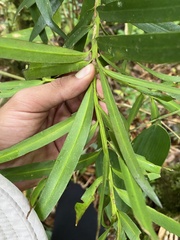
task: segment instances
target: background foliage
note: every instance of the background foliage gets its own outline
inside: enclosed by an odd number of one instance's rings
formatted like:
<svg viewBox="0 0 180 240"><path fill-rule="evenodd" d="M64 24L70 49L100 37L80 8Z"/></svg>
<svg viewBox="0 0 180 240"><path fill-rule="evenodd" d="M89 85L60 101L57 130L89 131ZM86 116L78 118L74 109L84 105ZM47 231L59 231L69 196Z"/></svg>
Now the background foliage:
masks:
<svg viewBox="0 0 180 240"><path fill-rule="evenodd" d="M1 8L2 16L6 16L0 40L0 58L9 59L28 64L23 76L8 75L5 71L0 73L6 76L14 77L15 81L8 81L0 84L0 97L5 99L10 97L23 88L43 84L52 80L57 76L78 70L90 62L94 63L102 84L104 95L104 100L108 109L108 115L104 113L99 105L96 90L96 77L89 88L77 113L69 119L55 125L28 139L0 152L0 163L9 161L43 146L68 133L67 138L61 152L56 160L42 163L36 163L20 167L3 170L0 172L13 181L20 181L39 178L43 179L33 191L30 200L41 220L46 219L65 189L74 171L82 171L92 164L95 164L96 178L82 197L83 203L76 204L77 223L98 192L99 197L98 214L98 226L104 225L106 232L96 238L101 240L113 233L116 239L143 239L145 235L152 239L158 239L154 225L161 226L176 235L180 236L179 223L161 212L162 205L152 186L154 182L161 174L161 168L169 152L173 133L179 144L179 135L168 129L165 123L167 117L178 116L180 110L179 77L159 72L152 69L152 63L160 64L165 63L171 68L180 61L179 40L179 14L180 4L178 0L168 1L137 1L86 0L82 1L54 0L26 0L14 2L1 2ZM91 145L91 151L85 148L97 129L100 129L96 144ZM145 79L130 71L133 65L141 72L146 72L150 79ZM97 118L97 123L92 125L91 121L93 113L94 108ZM136 122L138 117L143 120L143 124ZM159 210L153 207L152 201L158 206ZM26 23L29 27L34 21L33 28L27 28ZM149 112L144 115L140 112ZM12 21L16 16L16 22ZM121 102L117 101L120 96Z"/></svg>

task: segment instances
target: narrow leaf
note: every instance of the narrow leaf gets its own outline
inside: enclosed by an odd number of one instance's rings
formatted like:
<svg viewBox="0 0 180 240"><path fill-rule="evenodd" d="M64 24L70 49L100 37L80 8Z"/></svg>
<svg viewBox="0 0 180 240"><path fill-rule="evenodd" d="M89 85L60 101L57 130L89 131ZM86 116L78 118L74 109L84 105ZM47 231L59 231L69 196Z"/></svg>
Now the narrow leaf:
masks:
<svg viewBox="0 0 180 240"><path fill-rule="evenodd" d="M73 116L69 118L59 123L58 123L51 127L21 142L7 149L0 151L0 163L6 162L21 156L25 154L35 150L52 142L66 134L70 129L74 120L75 116Z"/></svg>
<svg viewBox="0 0 180 240"><path fill-rule="evenodd" d="M133 239L140 240L140 236L141 232L132 220L127 214L123 212L119 212L120 217L122 225L122 226L124 229L129 239Z"/></svg>
<svg viewBox="0 0 180 240"><path fill-rule="evenodd" d="M170 232L178 236L180 236L180 223L169 217L163 214L148 206L147 207L148 211L151 218L153 222L160 226L164 227L166 229ZM115 189L116 191L119 196L127 205L131 207L131 205L130 200L128 196L127 191L116 188Z"/></svg>
<svg viewBox="0 0 180 240"><path fill-rule="evenodd" d="M85 192L81 198L81 201L82 199L83 203L76 203L75 207L76 215L76 225L77 225L79 221L82 217L85 212L90 205L95 199L94 195L98 187L102 182L102 177L98 177L100 178L97 178L89 188L87 188Z"/></svg>
<svg viewBox="0 0 180 240"><path fill-rule="evenodd" d="M161 104L169 111L173 114L173 113L176 114L180 115L180 104L178 102L172 101L167 102L159 99L158 98L158 102Z"/></svg>
<svg viewBox="0 0 180 240"><path fill-rule="evenodd" d="M89 32L91 28L87 25L81 25L83 26L79 26L76 30L77 31L73 31L70 35L71 36L68 36L66 43L65 41L65 46L68 48L73 48L75 44ZM80 25L79 23L78 25Z"/></svg>
<svg viewBox="0 0 180 240"><path fill-rule="evenodd" d="M108 36L104 36L98 37L97 41L98 43L99 49L111 59L117 61L124 59L134 61L152 63L174 63L180 61L180 46L177 40L180 36L180 32L171 32L169 33L159 33L132 35Z"/></svg>
<svg viewBox="0 0 180 240"><path fill-rule="evenodd" d="M33 163L21 166L11 168L7 168L0 170L0 173L11 181L13 182L17 182L22 181L36 179L44 177L48 177L54 165L55 161L49 160L51 161L39 162ZM80 159L75 170L81 170L87 167L95 162L101 151L96 152L87 154L83 154L80 158Z"/></svg>
<svg viewBox="0 0 180 240"><path fill-rule="evenodd" d="M66 35L65 34L53 21L53 14L51 6L49 0L36 0L36 3L38 7L40 12L41 12L42 16L44 19L47 25L55 32L65 39L66 39Z"/></svg>
<svg viewBox="0 0 180 240"><path fill-rule="evenodd" d="M87 139L90 128L92 117L93 112L92 89L91 85L84 98L78 111L72 127L68 135L54 166L48 179L45 187L43 190L35 209L37 212L41 220L45 219L55 205L62 194L68 183L75 169L79 159L81 155Z"/></svg>
<svg viewBox="0 0 180 240"><path fill-rule="evenodd" d="M141 168L150 173L153 173L159 176L160 176L161 170L161 166L159 166L150 162L147 160L146 159L144 156L140 155L138 155L136 154L138 161L141 167Z"/></svg>
<svg viewBox="0 0 180 240"><path fill-rule="evenodd" d="M37 36L41 34L41 32L45 29L46 25L46 24L42 16L39 16L38 20L35 22L33 29L29 38L29 41L33 41ZM44 41L42 42L46 44L48 43L48 39L47 36L43 38L44 39L40 38Z"/></svg>
<svg viewBox="0 0 180 240"><path fill-rule="evenodd" d="M30 204L33 208L41 192L44 187L47 180L48 179L42 179L38 184L34 190L33 191L30 197Z"/></svg>
<svg viewBox="0 0 180 240"><path fill-rule="evenodd" d="M108 229L97 239L100 240L106 240L109 232L110 232L110 229Z"/></svg>
<svg viewBox="0 0 180 240"><path fill-rule="evenodd" d="M100 74L102 86L106 103L107 106L110 119L118 144L124 159L131 173L134 178L138 183L146 194L157 204L161 206L161 205L156 195L146 179L145 178L141 169L138 163L134 152L131 145L129 138L128 133L124 125L124 123L115 103L112 93L102 70L100 67Z"/></svg>
<svg viewBox="0 0 180 240"><path fill-rule="evenodd" d="M78 23L71 32L68 36L66 41L65 42L65 46L69 48L71 48L87 33L90 29L90 25L89 27L90 22L92 19L94 10L93 9L92 5L93 1L90 1L90 6L86 6L86 8L85 9L86 2L83 3L83 7L81 12L80 19Z"/></svg>
<svg viewBox="0 0 180 240"><path fill-rule="evenodd" d="M174 235L180 236L180 223L169 217L161 213L150 207L148 207L148 210L150 215L153 222L160 226L161 226L171 233L176 234Z"/></svg>
<svg viewBox="0 0 180 240"><path fill-rule="evenodd" d="M30 37L30 41L33 41L44 29L46 25L46 21L44 19L42 15L40 15L38 19L35 22L35 24L32 32ZM54 15L56 11L57 11L61 4L62 4L63 0L53 1L51 0L50 3L51 3L52 11L52 15Z"/></svg>
<svg viewBox="0 0 180 240"><path fill-rule="evenodd" d="M111 71L107 69L105 69L105 71L108 75L109 76L118 81L125 84L131 85L131 86L141 90L141 88L147 89L148 88L157 91L161 91L173 96L176 96L177 99L180 99L180 92L178 88L164 85L165 84L161 84L155 83L140 79L125 75Z"/></svg>
<svg viewBox="0 0 180 240"><path fill-rule="evenodd" d="M11 59L21 61L29 62L48 63L72 63L84 60L87 55L87 53L82 53L77 51L64 48L60 47L46 45L23 41L22 40L14 39L2 38L1 36L0 41L0 58Z"/></svg>
<svg viewBox="0 0 180 240"><path fill-rule="evenodd" d="M94 95L95 111L97 118L98 124L99 122L99 127L101 142L103 154L103 161L97 161L101 164L102 162L102 164L101 168L99 164L96 164L96 169L97 175L100 173L103 177L102 181L102 185L100 189L100 197L98 209L98 229L100 229L101 223L102 213L103 215L104 201L107 183L109 170L109 153L108 149L106 133L105 128L100 109L98 98L96 90L96 85L94 80ZM98 172L99 170L99 173Z"/></svg>
<svg viewBox="0 0 180 240"><path fill-rule="evenodd" d="M34 86L43 85L41 84L45 83L45 81L37 80L34 80L30 81L12 81L4 82L0 82L0 98L6 98L11 97L20 90L26 88Z"/></svg>
<svg viewBox="0 0 180 240"><path fill-rule="evenodd" d="M29 41L29 37L31 33L32 29L31 27L26 29L15 31L14 31L10 33L3 35L3 38L13 39L17 39L25 41ZM54 36L53 35L52 31L48 28L46 28L47 33L50 38ZM39 37L37 37L35 41L35 42L40 43L41 43L41 38Z"/></svg>
<svg viewBox="0 0 180 240"><path fill-rule="evenodd" d="M15 19L17 16L23 8L30 8L34 3L35 5L35 0L26 0L22 1L18 8L16 12Z"/></svg>
<svg viewBox="0 0 180 240"><path fill-rule="evenodd" d="M170 82L173 83L179 83L180 81L180 77L178 76L171 76L167 74L165 74L158 72L154 71L151 69L147 67L142 65L143 64L139 64L142 68L154 76L164 81Z"/></svg>
<svg viewBox="0 0 180 240"><path fill-rule="evenodd" d="M95 0L90 0L92 1L83 1L80 15L78 23L76 25L68 36L66 41L65 44L68 48L73 47L75 48L73 49L78 49L81 51L83 51L85 43L86 43L88 32L86 31L90 30L90 24L92 21L93 16L94 12Z"/></svg>
<svg viewBox="0 0 180 240"><path fill-rule="evenodd" d="M160 22L164 22L175 21L180 19L179 14L180 8L180 4L178 0L172 0L171 2L167 0L152 1L144 0L138 0L134 1L130 0L122 0L120 1L114 1L104 6L99 6L98 10L101 20L110 21L108 22L135 23Z"/></svg>
<svg viewBox="0 0 180 240"><path fill-rule="evenodd" d="M36 4L32 5L29 9L29 11L33 20L34 24L36 24L40 16L40 12ZM48 42L48 38L45 27L39 34L40 37L43 43L47 44ZM31 40L31 35L30 38Z"/></svg>
<svg viewBox="0 0 180 240"><path fill-rule="evenodd" d="M47 177L52 169L55 161L46 161L44 162L38 162L25 165L16 167L8 168L7 168L0 170L0 173L8 179L13 182L17 182L29 180L38 179L43 177Z"/></svg>
<svg viewBox="0 0 180 240"><path fill-rule="evenodd" d="M139 187L134 180L131 175L127 167L124 163L123 160L120 160L121 169L123 174L124 181L127 191L130 201L132 209L137 221L139 222L144 231L154 239L158 239L154 231L152 226L152 222L149 214L148 211L147 207L145 203L145 199Z"/></svg>
<svg viewBox="0 0 180 240"><path fill-rule="evenodd" d="M157 120L159 116L159 110L157 106L157 102L153 99L155 98L151 98L151 120L153 121L154 119L154 123L159 124L161 124L160 120Z"/></svg>
<svg viewBox="0 0 180 240"><path fill-rule="evenodd" d="M38 78L48 77L51 76L60 76L60 75L68 73L77 71L81 69L87 65L89 63L85 61L79 61L81 62L73 63L63 63L59 64L37 63L30 63L28 69L24 71L24 75L28 80Z"/></svg>
<svg viewBox="0 0 180 240"><path fill-rule="evenodd" d="M138 28L144 31L145 32L149 33L153 33L158 32L156 33L165 32L169 32L173 31L176 32L180 31L180 27L179 25L172 22L169 22L165 23L155 23L157 24L153 23L136 23L132 25L134 25Z"/></svg>
<svg viewBox="0 0 180 240"><path fill-rule="evenodd" d="M136 99L136 100L131 109L130 108L130 112L127 120L128 126L129 128L131 124L139 111L140 108L144 99L144 97L141 93Z"/></svg>

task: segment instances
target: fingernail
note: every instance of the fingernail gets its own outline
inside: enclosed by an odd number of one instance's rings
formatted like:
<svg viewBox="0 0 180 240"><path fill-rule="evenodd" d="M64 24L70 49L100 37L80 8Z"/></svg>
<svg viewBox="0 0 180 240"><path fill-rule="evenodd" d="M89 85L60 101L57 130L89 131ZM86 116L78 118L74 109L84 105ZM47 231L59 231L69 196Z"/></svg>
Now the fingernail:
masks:
<svg viewBox="0 0 180 240"><path fill-rule="evenodd" d="M86 77L90 72L90 67L91 69L90 65L88 65L75 74L75 77L79 79L82 78Z"/></svg>

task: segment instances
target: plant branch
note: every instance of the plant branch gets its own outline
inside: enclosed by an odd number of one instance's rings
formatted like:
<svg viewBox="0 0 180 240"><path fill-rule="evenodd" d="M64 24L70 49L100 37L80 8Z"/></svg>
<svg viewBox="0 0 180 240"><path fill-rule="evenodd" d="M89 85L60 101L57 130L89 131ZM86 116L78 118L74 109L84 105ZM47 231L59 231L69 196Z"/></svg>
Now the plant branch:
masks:
<svg viewBox="0 0 180 240"><path fill-rule="evenodd" d="M1 70L0 71L0 75L1 75L15 79L20 80L25 80L25 78L12 74L5 72Z"/></svg>
<svg viewBox="0 0 180 240"><path fill-rule="evenodd" d="M96 58L97 60L98 52L98 48L96 39L99 35L99 30L100 20L99 15L97 11L97 7L101 4L101 0L97 0L95 1L94 14L94 18L93 29L92 44L92 60L93 62Z"/></svg>

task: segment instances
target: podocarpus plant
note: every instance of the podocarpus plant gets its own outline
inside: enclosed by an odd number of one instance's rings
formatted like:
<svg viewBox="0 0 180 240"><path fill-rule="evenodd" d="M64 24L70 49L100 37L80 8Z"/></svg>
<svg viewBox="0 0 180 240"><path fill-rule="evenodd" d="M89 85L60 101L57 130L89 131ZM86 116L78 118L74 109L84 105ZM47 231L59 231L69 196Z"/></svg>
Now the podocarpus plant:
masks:
<svg viewBox="0 0 180 240"><path fill-rule="evenodd" d="M179 114L180 106L178 102L180 95L178 85L180 81L179 76L170 76L156 72L140 64L142 68L161 80L157 82L148 81L130 76L125 71L124 65L129 61L140 63L172 63L180 61L180 46L179 42L180 28L178 24L174 22L180 20L179 12L180 4L178 0L167 1L125 0L118 1L104 0L86 0L82 2L81 12L77 24L67 35L58 25L60 10L64 0L24 0L19 7L18 13L25 7L30 10L35 24L30 36L31 42L39 35L44 43L48 42L47 27L51 28L54 33L60 36L64 41L63 47L51 46L5 37L0 37L0 57L8 59L23 61L29 64L28 68L24 73L26 81L11 81L0 84L0 98L9 98L20 89L35 85L43 84L53 80L55 76L78 70L90 62L94 63L103 88L104 98L108 111L108 116L99 105L96 90L96 77L88 89L77 113L67 120L61 122L11 147L0 152L0 163L7 162L43 146L68 133L65 143L57 159L53 162L35 163L25 166L3 170L0 172L13 181L21 181L29 179L43 178L32 194L31 203L35 208L40 219L44 220L54 207L67 185L74 171L82 169L95 162L97 174L97 179L86 191L82 197L83 203L76 203L77 223L94 198L94 194L97 190L100 197L98 211L98 227L103 224L106 230L101 237L97 235L97 239L105 239L113 228L116 233L116 239L140 239L141 232L145 232L152 239L158 239L153 227L153 223L163 227L176 235L180 236L180 227L179 223L155 210L146 204L146 197L150 198L154 203L161 207L161 204L151 185L151 181L159 177L162 165L168 153L170 145L170 139L166 130L162 127L160 114L157 106L161 105L172 114ZM124 118L118 109L108 82L109 77L122 86L126 86L136 92L136 99L130 110L128 117ZM133 141L130 132L130 127L139 110L144 103L144 99L149 102L151 110L151 126L140 133ZM130 30L133 25L143 33L131 35L126 32L109 33L107 26L114 23L125 24L126 29ZM92 137L97 129L99 129L99 135L97 147L93 153L84 153L85 145ZM93 109L95 109L97 120L97 124L91 125ZM109 223L107 226L103 218L105 213ZM26 171L26 175L22 174Z"/></svg>

